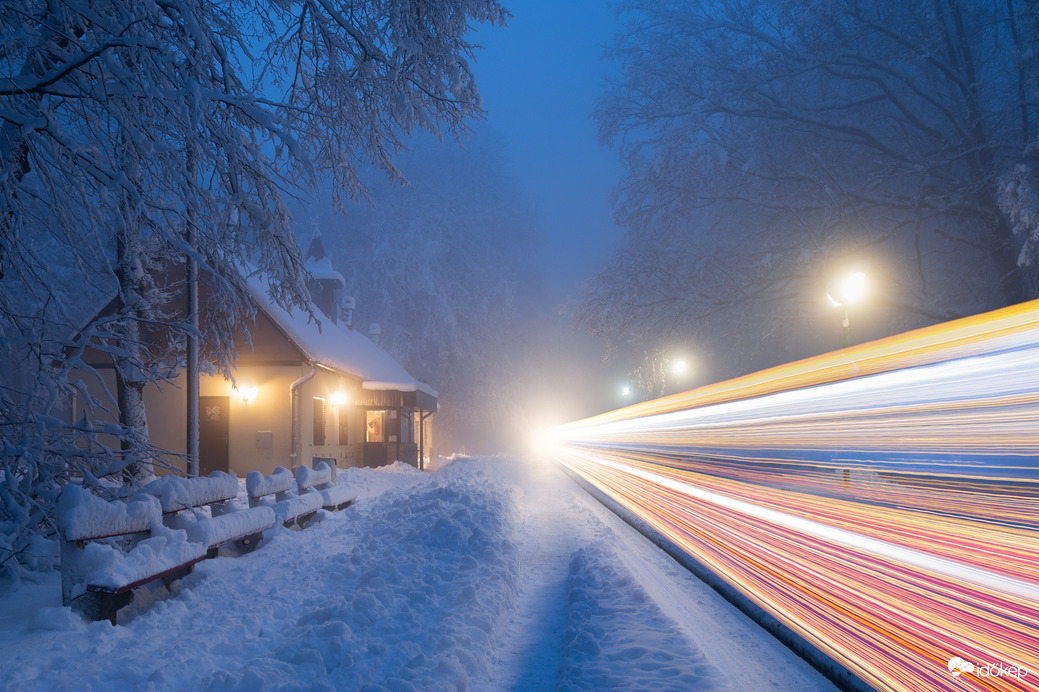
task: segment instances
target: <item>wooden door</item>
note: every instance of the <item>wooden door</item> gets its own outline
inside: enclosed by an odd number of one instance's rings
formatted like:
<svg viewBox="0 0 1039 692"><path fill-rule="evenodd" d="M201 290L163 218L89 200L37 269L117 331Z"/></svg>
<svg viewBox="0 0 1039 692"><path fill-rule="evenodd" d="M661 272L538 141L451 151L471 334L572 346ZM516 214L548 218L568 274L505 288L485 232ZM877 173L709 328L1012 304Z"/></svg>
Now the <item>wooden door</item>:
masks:
<svg viewBox="0 0 1039 692"><path fill-rule="evenodd" d="M200 410L199 445L199 457L200 475L207 476L214 470L229 472L229 396L203 396L199 398Z"/></svg>

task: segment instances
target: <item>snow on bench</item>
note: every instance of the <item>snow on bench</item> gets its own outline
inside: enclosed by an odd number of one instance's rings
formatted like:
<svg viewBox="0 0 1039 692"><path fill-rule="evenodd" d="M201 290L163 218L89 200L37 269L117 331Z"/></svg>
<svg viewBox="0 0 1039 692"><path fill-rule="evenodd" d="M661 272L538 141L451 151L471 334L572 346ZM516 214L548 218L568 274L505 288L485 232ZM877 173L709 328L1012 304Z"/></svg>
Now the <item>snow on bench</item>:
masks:
<svg viewBox="0 0 1039 692"><path fill-rule="evenodd" d="M234 499L238 493L238 480L236 476L218 471L213 471L208 478L204 477L190 478L170 475L158 479L144 486L141 491L159 498L164 515L170 513Z"/></svg>
<svg viewBox="0 0 1039 692"><path fill-rule="evenodd" d="M263 532L277 525L277 515L271 507L262 506L249 508L210 517L198 517L178 514L172 525L176 529L184 530L190 540L207 546L207 558L213 558L217 556L219 548L232 543L242 552L249 552L257 547Z"/></svg>
<svg viewBox="0 0 1039 692"><path fill-rule="evenodd" d="M291 471L279 465L271 476L264 477L259 471L251 471L246 478L246 486L250 508L269 507L273 509L279 522L288 528L295 524L302 528L322 507L322 497L316 493L294 494L295 479ZM262 499L273 494L276 502L269 503Z"/></svg>
<svg viewBox="0 0 1039 692"><path fill-rule="evenodd" d="M67 485L59 498L57 509L60 539L63 603L92 620L108 619L115 625L117 610L133 601L133 589L161 578L168 589L173 581L191 573L195 564L205 558L206 546L188 540L187 533L163 527L160 501L153 496L142 495L129 502L107 501L92 494L78 485ZM136 540L131 537L148 534L147 538Z"/></svg>
<svg viewBox="0 0 1039 692"><path fill-rule="evenodd" d="M336 467L324 461L318 461L313 468L303 465L297 468L295 477L301 495L315 489L322 498L323 508L330 511L336 511L344 508L356 500L357 494L355 490L346 485L336 484Z"/></svg>
<svg viewBox="0 0 1039 692"><path fill-rule="evenodd" d="M233 543L242 552L252 551L258 544L264 531L276 525L278 519L270 507L237 508L233 502L238 494L238 480L236 476L215 470L207 477L190 477L168 476L155 480L142 488L142 492L159 499L164 517L164 523L168 526L186 531L190 540L206 545L208 558L216 557L221 546ZM209 505L209 515L195 509Z"/></svg>

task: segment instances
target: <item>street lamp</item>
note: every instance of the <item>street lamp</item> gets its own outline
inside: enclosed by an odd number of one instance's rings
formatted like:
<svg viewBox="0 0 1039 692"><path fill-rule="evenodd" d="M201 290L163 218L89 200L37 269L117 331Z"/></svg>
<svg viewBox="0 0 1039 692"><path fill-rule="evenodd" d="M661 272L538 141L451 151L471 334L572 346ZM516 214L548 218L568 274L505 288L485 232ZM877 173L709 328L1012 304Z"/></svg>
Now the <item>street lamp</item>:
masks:
<svg viewBox="0 0 1039 692"><path fill-rule="evenodd" d="M847 349L848 343L849 320L848 305L856 302L864 295L866 286L865 279L865 273L861 271L856 271L844 277L833 289L827 293L827 297L834 306L843 308L843 318L842 322L843 332L843 347Z"/></svg>

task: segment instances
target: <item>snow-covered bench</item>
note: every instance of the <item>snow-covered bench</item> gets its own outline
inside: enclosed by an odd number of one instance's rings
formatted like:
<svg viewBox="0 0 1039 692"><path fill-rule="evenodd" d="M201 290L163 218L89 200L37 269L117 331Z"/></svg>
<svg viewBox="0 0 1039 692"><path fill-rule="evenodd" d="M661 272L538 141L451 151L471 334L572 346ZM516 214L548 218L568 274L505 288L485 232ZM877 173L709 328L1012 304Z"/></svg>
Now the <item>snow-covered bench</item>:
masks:
<svg viewBox="0 0 1039 692"><path fill-rule="evenodd" d="M172 582L191 573L194 565L206 557L206 545L188 540L186 532L163 526L160 501L152 495L141 495L128 502L103 500L77 485L67 485L58 500L58 515L61 561L63 603L92 620L108 619L115 625L118 610L134 600L133 590L160 578L168 589Z"/></svg>
<svg viewBox="0 0 1039 692"><path fill-rule="evenodd" d="M300 495L316 492L321 495L323 508L330 511L337 511L350 505L357 497L356 491L348 486L336 483L336 467L324 461L317 461L313 469L303 464L297 468L295 476Z"/></svg>
<svg viewBox="0 0 1039 692"><path fill-rule="evenodd" d="M309 493L299 494L295 492L295 477L291 471L279 465L271 476L265 476L257 471L251 471L246 478L246 487L250 508L271 507L275 513L278 521L288 528L295 524L302 527L322 508L322 497L317 493ZM274 494L273 504L264 498Z"/></svg>
<svg viewBox="0 0 1039 692"><path fill-rule="evenodd" d="M168 527L185 530L190 541L205 544L208 558L216 557L220 547L233 543L241 552L251 551L258 545L264 531L276 525L277 521L274 511L268 507L238 508L234 502L239 490L237 476L214 470L209 477L194 477L164 476L143 487L142 492L157 497L161 505L164 522ZM202 508L209 506L208 516Z"/></svg>

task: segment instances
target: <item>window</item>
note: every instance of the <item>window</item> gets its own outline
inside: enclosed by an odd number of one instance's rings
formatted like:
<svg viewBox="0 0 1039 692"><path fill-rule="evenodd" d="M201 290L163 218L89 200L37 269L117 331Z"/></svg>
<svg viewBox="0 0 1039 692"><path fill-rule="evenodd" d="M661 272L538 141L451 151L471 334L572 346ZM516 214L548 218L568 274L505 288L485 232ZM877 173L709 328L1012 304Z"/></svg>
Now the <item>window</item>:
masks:
<svg viewBox="0 0 1039 692"><path fill-rule="evenodd" d="M403 443L411 443L414 441L413 426L413 417L410 411L406 410L402 412L400 419L400 441Z"/></svg>
<svg viewBox="0 0 1039 692"><path fill-rule="evenodd" d="M386 411L366 411L366 417L367 421L366 426L366 442L385 442L385 417Z"/></svg>
<svg viewBox="0 0 1039 692"><path fill-rule="evenodd" d="M316 446L326 444L326 403L324 399L315 397L313 400L313 444Z"/></svg>

